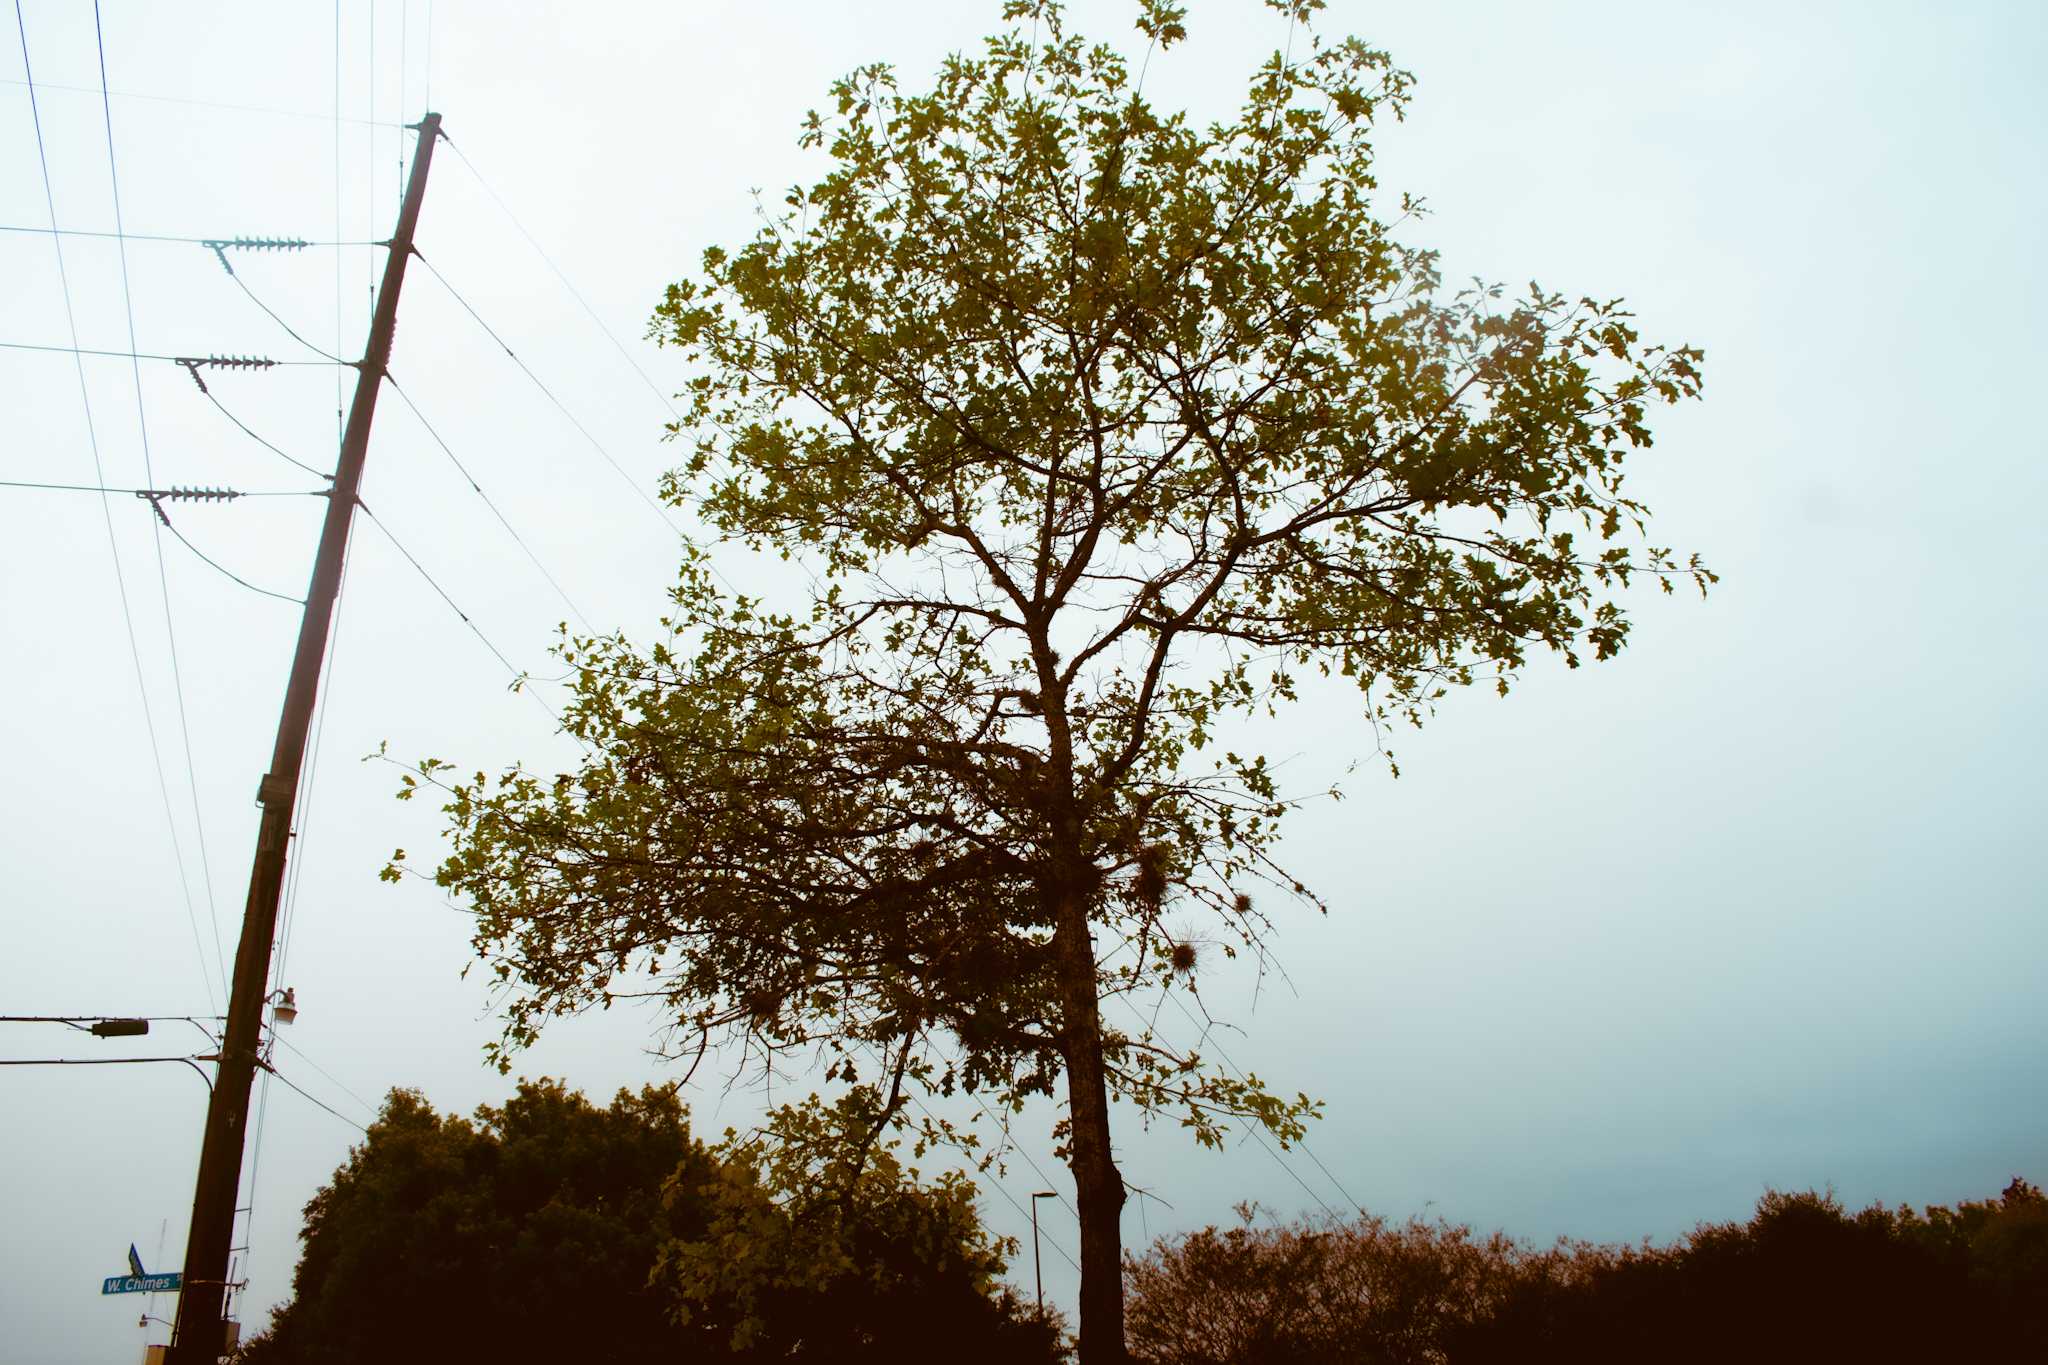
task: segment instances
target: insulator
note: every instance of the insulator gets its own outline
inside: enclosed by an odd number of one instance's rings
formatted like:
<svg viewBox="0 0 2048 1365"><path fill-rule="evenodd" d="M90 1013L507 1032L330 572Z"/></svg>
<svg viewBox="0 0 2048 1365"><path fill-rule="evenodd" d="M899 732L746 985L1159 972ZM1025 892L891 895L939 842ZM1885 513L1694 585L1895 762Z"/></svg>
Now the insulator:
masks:
<svg viewBox="0 0 2048 1365"><path fill-rule="evenodd" d="M231 501L244 495L238 491L227 488L202 488L175 486L167 490L156 491L156 495L173 501Z"/></svg>
<svg viewBox="0 0 2048 1365"><path fill-rule="evenodd" d="M214 355L202 358L178 357L177 362L184 365L237 369L266 369L276 366L279 362L268 358Z"/></svg>
<svg viewBox="0 0 2048 1365"><path fill-rule="evenodd" d="M293 238L236 237L224 239L205 239L203 244L217 252L227 249L242 250L276 250L293 251L305 249L312 244L307 240Z"/></svg>

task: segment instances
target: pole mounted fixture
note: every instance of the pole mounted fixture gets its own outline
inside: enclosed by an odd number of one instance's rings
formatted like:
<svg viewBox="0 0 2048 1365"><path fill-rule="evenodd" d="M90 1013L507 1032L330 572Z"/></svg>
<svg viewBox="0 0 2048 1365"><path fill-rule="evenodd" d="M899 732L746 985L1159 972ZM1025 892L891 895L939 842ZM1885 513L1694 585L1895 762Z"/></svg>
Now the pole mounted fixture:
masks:
<svg viewBox="0 0 2048 1365"><path fill-rule="evenodd" d="M258 787L262 811L213 1093L209 1104L183 1264L184 1287L167 1365L215 1365L225 1350L224 1318L235 1217L253 1077L261 1062L262 1018L298 787L379 388L388 364L400 293L441 119L430 112L421 122L415 156L381 282L325 518L270 763ZM196 380L200 366L232 368L267 367L272 362L227 357L179 358Z"/></svg>
<svg viewBox="0 0 2048 1365"><path fill-rule="evenodd" d="M0 1023L53 1023L88 1032L102 1038L147 1035L150 1030L150 1019L145 1017L70 1016L0 1016Z"/></svg>

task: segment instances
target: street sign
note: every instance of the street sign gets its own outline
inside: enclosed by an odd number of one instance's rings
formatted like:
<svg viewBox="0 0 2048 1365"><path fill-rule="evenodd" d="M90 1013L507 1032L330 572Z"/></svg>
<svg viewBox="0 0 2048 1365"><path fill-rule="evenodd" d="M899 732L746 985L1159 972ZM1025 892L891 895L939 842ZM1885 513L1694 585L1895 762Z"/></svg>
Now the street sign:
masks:
<svg viewBox="0 0 2048 1365"><path fill-rule="evenodd" d="M146 1292L176 1292L181 1289L182 1274L177 1272L143 1275L123 1275L104 1279L101 1291L103 1295Z"/></svg>

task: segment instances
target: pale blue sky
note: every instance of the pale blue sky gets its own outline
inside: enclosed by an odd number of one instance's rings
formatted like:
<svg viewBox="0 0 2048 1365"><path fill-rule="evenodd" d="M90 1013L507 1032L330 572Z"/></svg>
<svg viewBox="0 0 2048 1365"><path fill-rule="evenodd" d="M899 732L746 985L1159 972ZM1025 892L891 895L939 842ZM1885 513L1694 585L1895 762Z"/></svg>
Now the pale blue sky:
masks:
<svg viewBox="0 0 2048 1365"><path fill-rule="evenodd" d="M1378 41L1421 78L1409 122L1383 131L1383 184L1434 206L1409 238L1442 249L1446 271L1632 300L1647 334L1706 348L1707 401L1666 416L1639 480L1661 542L1702 551L1725 578L1711 600L1644 601L1624 659L1573 674L1540 668L1508 699L1456 697L1429 731L1399 738L1402 779L1362 763L1344 801L1299 815L1288 852L1333 906L1327 922L1282 911L1275 945L1292 983L1214 982L1233 1059L1329 1102L1308 1160L1194 1152L1176 1130L1119 1132L1128 1178L1171 1204L1132 1205L1129 1238L1216 1221L1247 1197L1287 1214L1350 1197L1396 1218L1421 1210L1528 1237L1671 1238L1699 1220L1741 1217L1765 1188L1833 1184L1848 1201L1949 1202L2048 1174L2041 801L2044 608L2033 578L2048 477L2040 420L2045 12L2037 5L1331 5L1322 28ZM996 4L433 4L382 4L347 0L342 17L342 114L416 119L430 93L455 141L657 381L674 376L638 338L658 293L707 245L750 232L749 193L805 175L794 126L836 73L885 58L911 83L996 24ZM140 503L0 489L0 631L8 641L0 1013L211 1013L212 938L147 509ZM391 770L355 761L378 744L480 766L560 755L545 718L372 527L357 530L284 974L304 1009L279 1069L346 1114L404 1083L457 1110L506 1093L478 1052L494 1032L457 917L425 887L373 880L391 847L432 848L432 811L393 804ZM130 233L336 236L335 13L327 6L102 4L113 90L306 112L300 119L125 97L111 102L124 224ZM20 1359L96 1362L140 1346L135 1300L96 1295L129 1244L176 1264L204 1095L184 1068L0 1069L0 1319ZM409 279L392 371L593 621L642 630L659 610L673 550L651 513L425 273ZM644 489L665 465L664 410L457 158L437 159L419 244ZM295 611L239 590L164 542L212 899L230 948ZM364 497L501 650L538 671L561 604L392 394L381 404ZM60 222L113 227L90 7L22 0L31 60L38 92ZM133 242L127 252L139 349L306 357L197 247ZM254 1193L248 1319L287 1292L300 1209L356 1132L280 1087L270 1094ZM236 433L172 365L141 372L157 481L291 490L311 481ZM4 479L93 482L79 383L68 357L0 350ZM325 248L237 262L251 286L317 345L360 352L374 253ZM1220 110L1285 26L1250 0L1196 0L1187 47L1153 63L1147 89L1162 101ZM180 529L253 583L302 591L316 506L276 499L175 511ZM288 451L331 460L336 385L324 368L220 379L236 414ZM565 1025L527 1063L593 1092L663 1078L645 1015ZM66 344L65 306L49 238L0 232L0 341ZM19 42L9 24L0 84L0 226L47 223ZM387 236L404 152L397 132L343 125L339 237ZM1343 695L1314 695L1262 737L1306 789L1370 747ZM65 243L81 345L127 349L119 258L110 242ZM87 360L92 418L110 484L143 483L135 397L125 362ZM195 950L116 592L105 517L112 517L201 940ZM7 1025L0 1056L140 1056L200 1043L171 1031L126 1044ZM704 1128L745 1121L760 1097L705 1085L694 1098ZM1080 27L1126 41L1128 5L1076 5ZM1028 1225L991 1190L991 1225L1028 1237ZM1040 1179L1020 1163L1000 1183L1020 1202ZM1073 1275L1049 1250L1047 1288L1066 1300ZM1041 1131L1023 1145L1065 1190Z"/></svg>

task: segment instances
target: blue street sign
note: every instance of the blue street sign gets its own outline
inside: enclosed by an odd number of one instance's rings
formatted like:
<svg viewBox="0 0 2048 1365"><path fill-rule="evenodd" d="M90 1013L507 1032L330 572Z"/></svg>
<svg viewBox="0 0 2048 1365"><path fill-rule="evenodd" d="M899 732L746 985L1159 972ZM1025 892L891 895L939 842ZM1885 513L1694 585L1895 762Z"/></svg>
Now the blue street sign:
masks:
<svg viewBox="0 0 2048 1365"><path fill-rule="evenodd" d="M131 1242L128 1252L128 1262L132 1275L139 1277L146 1276L147 1272L140 1259L135 1245Z"/></svg>
<svg viewBox="0 0 2048 1365"><path fill-rule="evenodd" d="M138 1276L128 1275L109 1277L104 1280L101 1291L103 1295L146 1292L177 1292L181 1289L182 1275L179 1271Z"/></svg>

